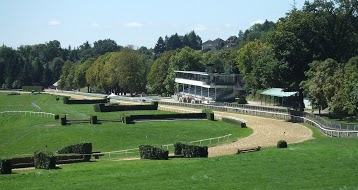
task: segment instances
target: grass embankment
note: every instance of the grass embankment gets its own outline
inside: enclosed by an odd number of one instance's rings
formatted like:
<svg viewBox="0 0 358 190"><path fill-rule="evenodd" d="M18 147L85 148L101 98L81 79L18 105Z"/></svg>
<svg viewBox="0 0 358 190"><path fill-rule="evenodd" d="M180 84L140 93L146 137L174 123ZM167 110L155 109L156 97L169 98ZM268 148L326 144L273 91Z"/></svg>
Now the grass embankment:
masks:
<svg viewBox="0 0 358 190"><path fill-rule="evenodd" d="M356 178L358 151L358 139L343 139L324 137L315 130L315 139L303 143L290 145L288 149L268 148L258 152L204 159L173 159L166 161L151 161L147 160L133 161L105 161L65 165L60 166L61 169L48 171L42 170L18 171L13 175L0 176L0 182L4 189L62 189L66 188L75 189L95 188L100 189L358 189L358 183Z"/></svg>
<svg viewBox="0 0 358 190"><path fill-rule="evenodd" d="M33 116L7 115L0 118L0 157L18 157L32 155L34 151L40 150L44 150L47 144L47 150L55 151L65 146L82 142L92 142L94 150L102 152L136 148L143 144L169 144L178 141L182 141L186 142L231 134L233 134L229 140L235 140L238 138L247 136L252 133L252 129L242 129L236 126L219 121L196 120L190 121L150 122L142 122L128 125L118 122L105 122L101 124L94 125L88 124L73 124L66 126L61 126L59 121L52 118L44 118ZM26 94L13 96L9 96L0 93L0 99L3 104L10 102L7 106L19 110L38 111L30 103L35 102L45 112L60 114L67 113L69 119L89 119L91 114L98 116L98 119L119 119L123 112L98 113L93 111L93 105L66 105L60 100L56 101L54 96L42 94L38 95L32 95ZM126 114L140 114L169 113L171 112L155 111L127 111Z"/></svg>

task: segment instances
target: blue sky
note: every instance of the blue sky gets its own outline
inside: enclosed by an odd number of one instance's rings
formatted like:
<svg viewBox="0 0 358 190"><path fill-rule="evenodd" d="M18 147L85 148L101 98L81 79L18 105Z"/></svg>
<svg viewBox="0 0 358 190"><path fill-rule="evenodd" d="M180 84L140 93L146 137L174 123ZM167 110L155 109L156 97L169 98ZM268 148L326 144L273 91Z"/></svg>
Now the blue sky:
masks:
<svg viewBox="0 0 358 190"><path fill-rule="evenodd" d="M0 0L0 44L15 48L21 45L31 45L56 40L60 41L62 47L76 47L87 41L91 43L98 40L110 38L123 46L132 45L136 47L145 46L149 48L154 46L160 36L176 34L183 35L193 30L202 38L203 42L207 40L213 40L219 37L225 40L230 36L238 34L239 30L247 30L254 22L261 22L266 19L275 22L292 8L295 0L187 0L174 1L170 0L130 0L124 1L116 0ZM305 0L296 0L296 5L300 10Z"/></svg>

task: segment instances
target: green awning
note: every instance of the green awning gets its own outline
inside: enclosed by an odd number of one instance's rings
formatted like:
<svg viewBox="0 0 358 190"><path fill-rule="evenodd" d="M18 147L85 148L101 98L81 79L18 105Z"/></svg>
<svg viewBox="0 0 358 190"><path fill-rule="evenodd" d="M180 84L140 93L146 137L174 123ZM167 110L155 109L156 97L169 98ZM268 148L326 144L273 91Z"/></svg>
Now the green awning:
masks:
<svg viewBox="0 0 358 190"><path fill-rule="evenodd" d="M299 93L297 92L284 92L283 89L279 88L270 88L272 89L265 90L265 91L261 93L261 95L265 95L279 97L288 97L293 96Z"/></svg>

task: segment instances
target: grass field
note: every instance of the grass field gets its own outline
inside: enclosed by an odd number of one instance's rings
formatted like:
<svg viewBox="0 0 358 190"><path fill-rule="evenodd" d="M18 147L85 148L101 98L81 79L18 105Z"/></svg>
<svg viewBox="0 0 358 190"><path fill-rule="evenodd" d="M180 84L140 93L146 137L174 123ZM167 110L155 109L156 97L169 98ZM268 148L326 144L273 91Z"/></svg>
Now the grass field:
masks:
<svg viewBox="0 0 358 190"><path fill-rule="evenodd" d="M314 129L316 139L302 143L290 145L288 149L266 148L259 152L204 159L171 159L167 161L151 161L147 160L127 161L104 161L66 165L61 165L60 169L48 171L44 170L34 170L14 171L16 175L6 175L0 176L0 183L4 189L81 189L89 188L96 189L358 189L358 182L356 178L358 151L358 139L343 139L323 137Z"/></svg>
<svg viewBox="0 0 358 190"><path fill-rule="evenodd" d="M288 149L264 148L260 152L201 159L172 159L164 161L139 160L127 161L110 160L106 159L95 162L61 165L55 170L13 170L13 175L0 175L1 189L158 189L275 189L358 189L357 173L358 169L358 138L332 138L324 136L314 128L310 127L313 131L315 139L297 144L289 144ZM102 151L107 149L112 150L116 147L126 148L131 143L142 143L137 139L143 139L145 133L148 137L145 142L160 144L165 141L177 138L190 138L199 139L203 137L224 135L233 132L238 136L244 134L248 135L251 131L243 130L220 122L198 121L179 122L161 122L139 123L127 125L117 123L97 125L71 125L67 127L60 127L58 121L41 118L30 119L17 116L2 117L0 123L0 152L6 151L9 156L17 152L26 153L30 149L36 149L51 141L49 148L59 146L63 143L92 140L83 138L91 137L91 132L102 135L93 137L94 148ZM87 117L90 113L85 106L75 106L69 107L55 103L60 111L67 110L74 117ZM46 105L46 101L53 101L51 96L43 96L46 100L42 102L40 95L36 95L37 100L43 109L57 111L52 107ZM0 101L6 102L1 96ZM75 113L80 109L81 113ZM31 111L31 106L27 107Z"/></svg>
<svg viewBox="0 0 358 190"><path fill-rule="evenodd" d="M236 126L219 121L198 120L186 121L154 122L142 122L128 125L118 122L105 122L101 124L94 125L88 124L73 124L66 126L61 126L59 121L52 118L44 118L32 116L11 115L1 117L0 122L0 157L19 157L32 155L34 151L40 150L44 150L47 144L47 150L55 151L65 146L82 142L92 142L94 150L102 152L136 148L143 144L153 144L160 145L173 143L177 141L182 141L186 142L232 134L230 140L235 140L238 138L247 136L252 133L251 129L242 129ZM1 111L5 111L4 108L13 108L19 110L37 111L30 103L34 102L42 108L42 111L59 114L66 113L69 119L89 119L91 114L97 115L99 119L119 119L123 112L97 113L93 111L93 105L64 105L61 100L56 101L55 96L40 94L42 95L31 95L27 94L12 96L8 96L4 93L0 93ZM170 113L161 111L128 111L127 114Z"/></svg>

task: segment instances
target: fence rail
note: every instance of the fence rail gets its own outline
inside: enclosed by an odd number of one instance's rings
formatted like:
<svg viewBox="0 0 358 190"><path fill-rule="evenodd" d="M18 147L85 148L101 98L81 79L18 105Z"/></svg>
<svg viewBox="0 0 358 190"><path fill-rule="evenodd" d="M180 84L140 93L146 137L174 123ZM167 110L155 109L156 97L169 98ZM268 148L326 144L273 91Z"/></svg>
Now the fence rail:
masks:
<svg viewBox="0 0 358 190"><path fill-rule="evenodd" d="M304 122L316 127L325 134L329 136L336 137L358 137L358 124L349 124L330 122L325 120L319 116L304 112L300 112L292 110L276 108L243 105L224 103L214 105L196 104L185 103L169 102L160 101L159 103L161 104L173 106L188 107L199 109L210 109L218 111L232 112L241 114L245 114L259 116L269 117L279 119L291 120L295 121ZM302 119L296 119L300 117Z"/></svg>
<svg viewBox="0 0 358 190"><path fill-rule="evenodd" d="M32 116L49 117L53 117L56 115L52 113L40 112L24 111L2 111L4 112L0 112L0 116L5 116L7 114L14 115L18 114L22 114L26 116Z"/></svg>
<svg viewBox="0 0 358 190"><path fill-rule="evenodd" d="M206 142L210 145L218 144L223 142L227 142L232 134L228 134L223 136L210 138L204 139L188 142L190 144L199 144L201 145ZM131 148L133 149L128 149L115 151L105 152L101 152L100 154L108 155L109 158L113 157L115 155L120 155L124 157L132 156L135 154L139 154L139 148ZM169 148L174 146L174 144L166 144L161 146L165 148L168 150Z"/></svg>

